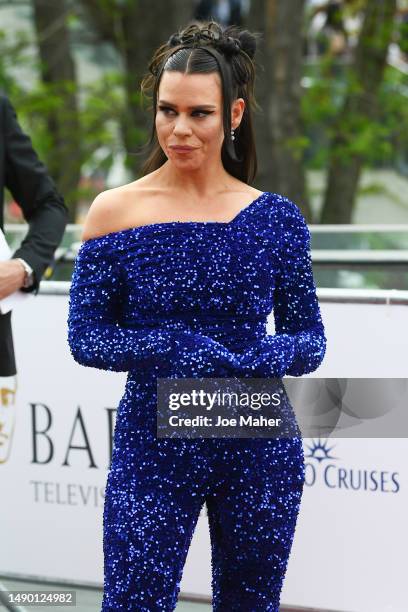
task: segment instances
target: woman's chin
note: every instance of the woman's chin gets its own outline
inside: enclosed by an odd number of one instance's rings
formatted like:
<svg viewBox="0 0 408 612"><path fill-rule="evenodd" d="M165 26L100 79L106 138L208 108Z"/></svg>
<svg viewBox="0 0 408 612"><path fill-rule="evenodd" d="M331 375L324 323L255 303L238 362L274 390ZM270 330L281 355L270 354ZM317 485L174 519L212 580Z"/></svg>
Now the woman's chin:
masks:
<svg viewBox="0 0 408 612"><path fill-rule="evenodd" d="M170 157L170 160L174 165L177 168L185 170L190 170L192 171L200 168L201 164L196 159L195 161L187 159L188 158L182 159L178 158Z"/></svg>

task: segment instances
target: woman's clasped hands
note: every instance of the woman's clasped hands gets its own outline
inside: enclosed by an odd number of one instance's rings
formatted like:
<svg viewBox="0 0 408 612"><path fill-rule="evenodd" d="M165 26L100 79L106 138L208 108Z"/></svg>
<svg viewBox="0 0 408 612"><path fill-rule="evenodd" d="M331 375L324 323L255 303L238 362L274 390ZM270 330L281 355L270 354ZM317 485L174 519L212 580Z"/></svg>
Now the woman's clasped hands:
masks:
<svg viewBox="0 0 408 612"><path fill-rule="evenodd" d="M283 376L294 360L295 352L294 337L287 334L268 335L256 341L242 353L235 352L229 349L221 343L207 336L199 334L186 334L180 342L176 361L173 365L173 371L177 376L188 377L201 377L205 376L220 377L263 377L267 378Z"/></svg>

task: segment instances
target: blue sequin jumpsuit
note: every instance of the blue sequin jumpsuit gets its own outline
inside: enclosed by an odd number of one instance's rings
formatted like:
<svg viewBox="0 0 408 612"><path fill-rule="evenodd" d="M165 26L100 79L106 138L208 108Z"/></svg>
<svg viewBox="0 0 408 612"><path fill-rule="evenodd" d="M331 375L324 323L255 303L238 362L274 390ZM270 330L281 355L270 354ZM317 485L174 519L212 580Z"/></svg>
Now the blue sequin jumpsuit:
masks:
<svg viewBox="0 0 408 612"><path fill-rule="evenodd" d="M234 376L272 377L299 376L317 369L325 355L326 341L311 265L309 229L297 205L279 194L264 192L229 222L205 221L173 221L128 228L84 241L75 260L69 299L68 340L73 358L82 365L107 370L128 372L126 387L117 410L112 459L106 485L103 521L104 579L103 612L131 611L148 612L175 610L183 568L200 510L206 503L211 537L213 609L218 612L278 612L280 596L293 539L304 483L304 457L301 437L275 439L249 438L158 438L156 434L156 377ZM266 335L266 321L273 308L276 333Z"/></svg>

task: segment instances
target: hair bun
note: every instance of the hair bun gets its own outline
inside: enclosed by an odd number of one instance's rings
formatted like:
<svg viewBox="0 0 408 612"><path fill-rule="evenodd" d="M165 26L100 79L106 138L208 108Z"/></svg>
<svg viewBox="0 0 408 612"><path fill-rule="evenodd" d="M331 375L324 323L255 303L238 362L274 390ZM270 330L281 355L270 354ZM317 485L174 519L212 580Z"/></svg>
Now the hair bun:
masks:
<svg viewBox="0 0 408 612"><path fill-rule="evenodd" d="M227 55L230 56L235 55L241 52L242 48L240 40L231 36L227 36L225 37L221 37L216 43L217 48L218 48Z"/></svg>
<svg viewBox="0 0 408 612"><path fill-rule="evenodd" d="M258 36L246 29L241 29L239 26L233 25L227 27L223 30L222 37L225 40L233 40L235 45L239 50L244 52L251 59L253 59L255 55L257 47L257 37ZM231 42L226 44L231 45Z"/></svg>
<svg viewBox="0 0 408 612"><path fill-rule="evenodd" d="M247 30L242 30L238 35L238 40L241 48L252 60L255 55L257 46L256 37L251 33Z"/></svg>

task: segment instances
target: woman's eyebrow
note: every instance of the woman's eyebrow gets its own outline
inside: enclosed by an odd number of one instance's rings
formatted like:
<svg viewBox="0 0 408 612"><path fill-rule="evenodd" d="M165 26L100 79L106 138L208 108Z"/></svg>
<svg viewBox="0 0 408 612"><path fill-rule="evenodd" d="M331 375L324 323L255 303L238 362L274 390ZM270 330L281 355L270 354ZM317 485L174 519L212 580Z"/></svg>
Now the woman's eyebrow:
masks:
<svg viewBox="0 0 408 612"><path fill-rule="evenodd" d="M216 106L209 104L198 104L200 105L186 107L190 110L201 108L210 108L214 109L217 107ZM176 105L171 103L164 100L159 100L158 104L164 104L168 106L170 106L174 108L178 108L177 107Z"/></svg>

